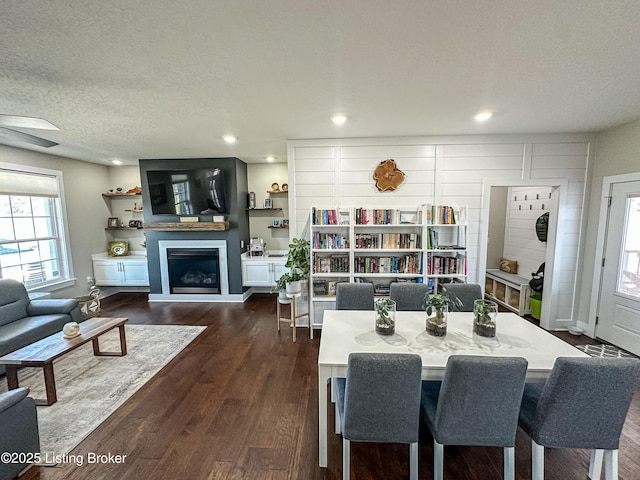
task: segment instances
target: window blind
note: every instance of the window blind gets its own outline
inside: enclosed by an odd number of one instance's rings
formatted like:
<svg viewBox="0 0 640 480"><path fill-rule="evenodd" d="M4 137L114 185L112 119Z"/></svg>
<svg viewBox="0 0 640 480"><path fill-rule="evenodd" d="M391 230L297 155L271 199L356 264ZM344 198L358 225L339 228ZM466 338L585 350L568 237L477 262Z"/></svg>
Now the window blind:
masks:
<svg viewBox="0 0 640 480"><path fill-rule="evenodd" d="M0 194L11 195L19 195L57 197L59 196L57 178L53 175L19 172L4 169L0 169Z"/></svg>

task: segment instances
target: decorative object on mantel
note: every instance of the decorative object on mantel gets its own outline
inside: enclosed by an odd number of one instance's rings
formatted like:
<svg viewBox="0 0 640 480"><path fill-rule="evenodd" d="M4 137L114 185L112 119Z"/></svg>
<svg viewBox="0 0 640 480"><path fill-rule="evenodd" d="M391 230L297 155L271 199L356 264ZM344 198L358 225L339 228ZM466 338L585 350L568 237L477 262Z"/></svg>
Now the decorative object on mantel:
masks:
<svg viewBox="0 0 640 480"><path fill-rule="evenodd" d="M128 241L113 241L109 242L108 249L108 256L124 256L128 255Z"/></svg>
<svg viewBox="0 0 640 480"><path fill-rule="evenodd" d="M376 186L379 191L395 191L400 184L404 181L405 175L400 169L398 169L393 159L388 159L381 162L374 171L373 178L376 182Z"/></svg>

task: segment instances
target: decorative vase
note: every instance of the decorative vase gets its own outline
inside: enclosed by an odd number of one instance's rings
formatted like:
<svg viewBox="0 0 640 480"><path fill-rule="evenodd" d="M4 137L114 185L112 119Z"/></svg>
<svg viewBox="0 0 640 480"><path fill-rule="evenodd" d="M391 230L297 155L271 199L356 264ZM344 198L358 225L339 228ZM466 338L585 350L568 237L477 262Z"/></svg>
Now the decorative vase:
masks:
<svg viewBox="0 0 640 480"><path fill-rule="evenodd" d="M473 333L483 337L495 337L496 333L498 305L494 302L485 300L474 300L474 316Z"/></svg>
<svg viewBox="0 0 640 480"><path fill-rule="evenodd" d="M433 336L441 337L446 335L447 326L447 322L448 306L444 305L442 309L436 309L433 313L433 315L427 317L426 322L426 329L427 333Z"/></svg>
<svg viewBox="0 0 640 480"><path fill-rule="evenodd" d="M302 287L301 281L294 281L286 284L286 293L290 295L293 295L301 293Z"/></svg>
<svg viewBox="0 0 640 480"><path fill-rule="evenodd" d="M382 335L393 335L395 332L395 321L396 305L395 301L385 298L377 299L375 305L376 319L375 328L376 332Z"/></svg>
<svg viewBox="0 0 640 480"><path fill-rule="evenodd" d="M278 295L279 293L279 300L280 304L287 304L291 303L291 298L288 297L286 291L287 290L279 290Z"/></svg>

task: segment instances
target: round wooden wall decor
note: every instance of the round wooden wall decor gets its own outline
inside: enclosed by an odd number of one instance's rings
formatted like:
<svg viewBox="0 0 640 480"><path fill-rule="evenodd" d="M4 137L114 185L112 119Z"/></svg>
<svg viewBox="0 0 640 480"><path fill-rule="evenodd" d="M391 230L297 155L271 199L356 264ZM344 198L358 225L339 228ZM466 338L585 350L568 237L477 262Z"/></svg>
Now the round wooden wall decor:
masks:
<svg viewBox="0 0 640 480"><path fill-rule="evenodd" d="M379 191L393 191L404 181L405 175L400 169L398 169L393 159L388 159L381 162L374 171L373 178L376 182L376 186Z"/></svg>

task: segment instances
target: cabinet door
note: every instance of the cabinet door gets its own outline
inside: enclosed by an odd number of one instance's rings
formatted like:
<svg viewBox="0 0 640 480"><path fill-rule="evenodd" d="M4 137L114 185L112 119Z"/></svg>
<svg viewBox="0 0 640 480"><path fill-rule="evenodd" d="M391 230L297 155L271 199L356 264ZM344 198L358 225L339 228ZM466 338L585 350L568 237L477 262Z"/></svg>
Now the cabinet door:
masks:
<svg viewBox="0 0 640 480"><path fill-rule="evenodd" d="M112 261L108 260L102 261L94 261L93 264L94 276L97 286L115 286L122 285L122 273L120 267L119 262L115 260Z"/></svg>
<svg viewBox="0 0 640 480"><path fill-rule="evenodd" d="M149 282L147 264L145 261L131 261L129 262L122 262L123 280L123 285L132 286L148 286Z"/></svg>
<svg viewBox="0 0 640 480"><path fill-rule="evenodd" d="M242 262L243 285L248 286L273 286L271 267L272 263L267 261L260 261L250 260Z"/></svg>
<svg viewBox="0 0 640 480"><path fill-rule="evenodd" d="M274 261L272 264L272 268L273 278L272 285L275 285L276 281L285 273L286 273L290 270L289 269L285 267L286 260L281 260L283 261Z"/></svg>

